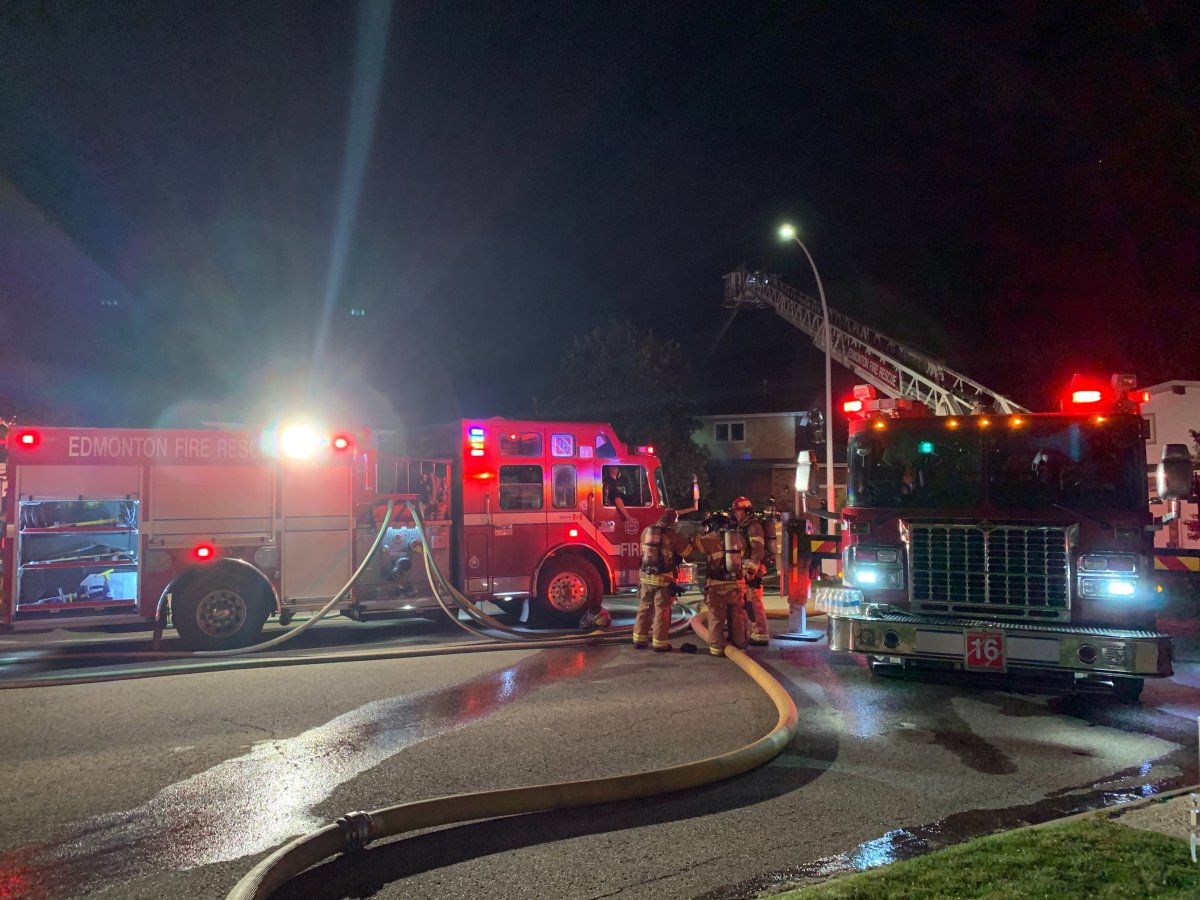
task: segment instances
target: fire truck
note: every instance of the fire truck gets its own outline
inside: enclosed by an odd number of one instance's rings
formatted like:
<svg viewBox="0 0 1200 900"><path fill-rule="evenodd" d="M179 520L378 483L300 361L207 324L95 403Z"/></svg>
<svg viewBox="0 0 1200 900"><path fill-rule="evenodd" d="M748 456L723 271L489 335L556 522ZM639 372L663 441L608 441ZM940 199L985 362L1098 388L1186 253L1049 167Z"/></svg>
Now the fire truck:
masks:
<svg viewBox="0 0 1200 900"><path fill-rule="evenodd" d="M884 664L931 664L981 672L1003 673L1015 670L1055 671L1073 682L1104 682L1129 702L1139 696L1144 678L1172 675L1170 637L1156 630L1155 617L1164 600L1155 583L1153 535L1155 524L1146 504L1145 423L1139 413L1130 378L1115 376L1109 384L1076 377L1058 413L936 415L914 400L879 398L871 386L861 386L843 408L856 418L849 427L847 502L841 513L842 587L817 590L818 607L826 610L832 650L863 653Z"/></svg>
<svg viewBox="0 0 1200 900"><path fill-rule="evenodd" d="M608 424L493 420L466 420L408 435L407 448L451 458L452 580L472 600L491 599L503 608L523 607L535 619L563 622L577 621L581 612L597 607L602 594L637 589L641 530L658 520L663 509L670 505L663 473L652 446L626 447Z"/></svg>
<svg viewBox="0 0 1200 900"><path fill-rule="evenodd" d="M849 428L846 505L819 514L840 526L840 535L817 535L840 546L843 585L815 590L816 608L827 612L831 649L866 654L876 663L905 666L928 664L989 672L1028 670L1057 672L1065 679L1107 681L1124 699L1137 699L1144 678L1171 675L1171 639L1155 629L1155 613L1163 606L1162 559L1152 546L1157 524L1149 509L1145 451L1148 428L1137 407L1148 398L1130 376L1077 380L1066 393L1060 414L1035 414L925 354L831 309L828 322L831 357L864 380L842 410L856 418ZM826 324L822 305L773 274L739 269L725 276L724 306L735 309L770 309L823 347ZM1191 464L1183 445L1168 445L1159 468L1159 497L1184 501L1191 495Z"/></svg>
<svg viewBox="0 0 1200 900"><path fill-rule="evenodd" d="M470 598L528 606L529 617L567 621L598 605L604 593L636 585L639 530L658 516L667 499L659 464L650 447L632 453L607 425L491 419L463 421L425 435L421 442L438 454L416 457L382 450L379 435L325 429L300 421L263 430L108 429L22 426L9 430L3 490L3 547L0 553L0 630L37 630L165 623L168 616L185 644L193 649L221 649L252 644L271 615L285 625L297 614L321 608L351 577L376 537L386 496L419 502L435 564ZM377 556L349 592L340 611L354 619L382 610L441 616L418 557L423 547L407 509L399 503ZM613 505L620 494L626 517Z"/></svg>

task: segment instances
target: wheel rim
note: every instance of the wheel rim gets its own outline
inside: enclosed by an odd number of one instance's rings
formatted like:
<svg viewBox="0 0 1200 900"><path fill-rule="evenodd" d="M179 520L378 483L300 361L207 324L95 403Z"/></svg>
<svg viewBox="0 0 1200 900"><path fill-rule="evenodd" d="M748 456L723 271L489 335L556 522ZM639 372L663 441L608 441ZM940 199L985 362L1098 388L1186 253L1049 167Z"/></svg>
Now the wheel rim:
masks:
<svg viewBox="0 0 1200 900"><path fill-rule="evenodd" d="M550 581L547 588L547 595L550 605L555 609L562 612L574 612L580 609L586 602L588 598L588 591L587 584L583 577L572 570L555 575Z"/></svg>
<svg viewBox="0 0 1200 900"><path fill-rule="evenodd" d="M221 589L209 593L200 600L196 612L196 622L203 633L209 637L218 638L227 637L238 632L244 625L248 616L247 604L243 596L233 590Z"/></svg>

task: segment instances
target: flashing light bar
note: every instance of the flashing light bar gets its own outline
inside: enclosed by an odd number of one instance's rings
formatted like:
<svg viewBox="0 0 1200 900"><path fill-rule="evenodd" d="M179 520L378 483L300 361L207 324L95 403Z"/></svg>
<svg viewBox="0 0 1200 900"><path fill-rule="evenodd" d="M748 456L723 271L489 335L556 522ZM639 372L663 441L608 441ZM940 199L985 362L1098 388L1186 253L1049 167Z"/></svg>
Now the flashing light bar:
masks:
<svg viewBox="0 0 1200 900"><path fill-rule="evenodd" d="M861 413L864 408L864 401L861 399L851 399L843 402L842 407L843 412L848 414L855 413Z"/></svg>
<svg viewBox="0 0 1200 900"><path fill-rule="evenodd" d="M468 435L469 455L473 457L481 457L485 455L485 429L481 427L472 427L468 429ZM517 435L510 435L511 439L515 439Z"/></svg>
<svg viewBox="0 0 1200 900"><path fill-rule="evenodd" d="M1087 404L1098 403L1102 398L1102 392L1095 389L1086 389L1073 391L1071 395L1072 403L1079 404Z"/></svg>
<svg viewBox="0 0 1200 900"><path fill-rule="evenodd" d="M636 448L639 455L654 455L655 451L655 447L652 445L641 445Z"/></svg>

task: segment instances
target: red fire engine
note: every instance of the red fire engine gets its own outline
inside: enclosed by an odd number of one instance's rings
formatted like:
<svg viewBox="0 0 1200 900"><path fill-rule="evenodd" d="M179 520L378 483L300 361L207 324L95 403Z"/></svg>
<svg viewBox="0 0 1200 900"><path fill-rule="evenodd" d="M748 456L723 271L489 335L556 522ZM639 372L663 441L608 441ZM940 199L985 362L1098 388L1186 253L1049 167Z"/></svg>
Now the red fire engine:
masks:
<svg viewBox="0 0 1200 900"><path fill-rule="evenodd" d="M533 613L567 619L597 606L603 593L636 584L639 530L657 516L666 496L657 459L649 452L632 454L616 439L609 425L491 421L463 422L422 437L438 456L417 458L381 452L368 434L326 432L301 423L264 431L138 430L19 427L9 432L4 494L0 627L7 630L151 623L170 606L170 619L187 645L205 650L250 644L273 613L285 624L297 613L318 609L344 585L375 539L382 495L414 496L421 502L435 562L469 597L507 602L530 598ZM422 551L413 522L399 506L376 559L354 586L341 611L353 617L380 610L441 613L414 555ZM627 519L612 504L622 495Z"/></svg>
<svg viewBox="0 0 1200 900"><path fill-rule="evenodd" d="M617 439L611 425L490 419L463 421L413 437L411 443L419 452L452 458L451 498L453 581L471 599L493 599L505 608L530 602L530 612L541 619L578 620L581 612L598 606L601 595L637 586L640 557L639 539L642 529L655 522L668 502L664 477L652 447L640 447L633 453Z"/></svg>
<svg viewBox="0 0 1200 900"><path fill-rule="evenodd" d="M1146 504L1145 431L1131 379L1118 377L1108 383L1076 379L1064 400L1062 413L934 415L914 400L877 398L872 388L861 386L844 409L858 416L848 431L848 502L841 512L843 587L816 590L817 606L828 611L831 648L866 654L878 662L906 665L931 664L992 673L1023 669L1059 672L1074 679L1107 681L1126 699L1137 699L1144 677L1171 675L1171 639L1155 629L1155 612L1163 603L1154 583L1153 521Z"/></svg>

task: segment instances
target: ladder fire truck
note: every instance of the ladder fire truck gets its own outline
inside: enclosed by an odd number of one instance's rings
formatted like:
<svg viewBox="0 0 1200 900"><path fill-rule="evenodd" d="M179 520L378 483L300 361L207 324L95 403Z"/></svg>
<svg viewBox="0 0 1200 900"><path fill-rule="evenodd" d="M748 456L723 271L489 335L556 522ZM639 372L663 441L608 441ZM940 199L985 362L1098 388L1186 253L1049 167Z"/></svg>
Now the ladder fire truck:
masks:
<svg viewBox="0 0 1200 900"><path fill-rule="evenodd" d="M528 604L531 616L576 621L606 593L636 584L640 528L656 519L667 498L658 461L649 447L632 453L607 425L490 419L463 421L425 436L426 457L405 456L381 450L379 437L300 423L259 431L13 427L7 437L0 578L0 631L80 628L172 622L186 646L202 650L250 645L273 614L285 625L295 614L319 609L348 581L376 537L383 496L418 499L436 564L471 599ZM398 506L376 557L352 588L341 610L352 618L383 610L442 615L419 560L420 540L408 512ZM613 508L604 477L625 497L625 520Z"/></svg>
<svg viewBox="0 0 1200 900"><path fill-rule="evenodd" d="M1057 673L1065 681L1102 681L1128 701L1138 697L1144 678L1172 673L1170 637L1155 630L1155 614L1164 601L1154 576L1153 519L1149 511L1144 445L1148 430L1136 407L1142 398L1130 377L1072 383L1059 414L1034 414L930 358L831 310L832 357L867 380L842 407L852 417L847 450L847 502L839 514L842 585L815 589L816 608L826 612L831 649L869 655L875 664L907 666L926 665L998 673L1022 669ZM740 270L725 276L725 306L736 308L770 308L821 343L823 324L820 304L771 275ZM1159 468L1161 496L1183 498L1189 490L1191 463L1165 459ZM1187 478L1176 472L1170 487L1162 480L1182 465L1188 467Z"/></svg>

